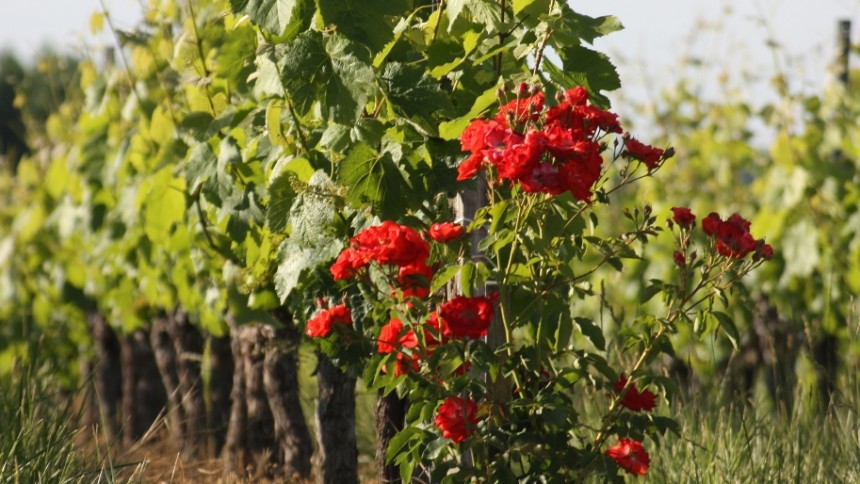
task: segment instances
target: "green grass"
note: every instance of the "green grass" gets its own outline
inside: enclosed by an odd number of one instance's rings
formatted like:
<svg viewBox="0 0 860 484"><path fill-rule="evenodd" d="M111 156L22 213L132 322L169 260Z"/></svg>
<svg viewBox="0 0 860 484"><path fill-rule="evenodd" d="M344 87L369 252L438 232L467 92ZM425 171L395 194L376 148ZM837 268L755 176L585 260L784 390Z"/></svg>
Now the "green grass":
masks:
<svg viewBox="0 0 860 484"><path fill-rule="evenodd" d="M785 482L807 483L816 482L860 482L860 438L856 410L834 411L824 418L807 415L795 415L791 418L758 413L754 407L730 408L702 408L702 404L682 410L679 420L682 426L681 437L669 436L664 440L661 447L651 452L652 464L646 481L666 483Z"/></svg>
<svg viewBox="0 0 860 484"><path fill-rule="evenodd" d="M15 367L11 373L0 377L0 483L43 483L102 482L106 481L97 465L98 459L90 459L75 446L79 435L77 414L74 409L73 398L61 393L49 368L23 364Z"/></svg>

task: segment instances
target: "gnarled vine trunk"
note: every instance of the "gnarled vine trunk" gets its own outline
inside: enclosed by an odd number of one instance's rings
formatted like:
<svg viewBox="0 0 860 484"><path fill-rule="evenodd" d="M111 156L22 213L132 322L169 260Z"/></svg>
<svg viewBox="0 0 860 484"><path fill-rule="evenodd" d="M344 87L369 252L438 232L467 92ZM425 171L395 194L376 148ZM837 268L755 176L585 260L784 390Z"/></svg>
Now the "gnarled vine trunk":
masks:
<svg viewBox="0 0 860 484"><path fill-rule="evenodd" d="M311 469L311 459L313 451L312 441L300 403L298 376L298 349L301 337L288 310L281 308L272 311L272 316L282 325L278 330L267 326L270 342L266 355L265 376L266 390L275 420L276 430L285 473L294 477L305 478L309 477Z"/></svg>
<svg viewBox="0 0 860 484"><path fill-rule="evenodd" d="M311 438L300 405L298 389L298 368L297 351L299 338L288 312L280 310L272 312L284 327L277 329L264 325L239 326L231 321L231 333L234 364L234 373L230 421L223 455L225 473L241 471L251 464L259 477L263 472L270 475L281 465L284 474L304 479L310 475L313 448Z"/></svg>
<svg viewBox="0 0 860 484"><path fill-rule="evenodd" d="M123 444L127 447L143 437L166 407L167 398L149 341L148 331L140 329L120 339L122 370L122 436Z"/></svg>
<svg viewBox="0 0 860 484"><path fill-rule="evenodd" d="M203 340L198 330L188 322L187 314L184 310L177 308L173 312L163 315L155 320L150 332L150 340L155 358L167 396L168 404L168 419L171 435L182 448L185 456L195 456L202 445L207 434L205 406L203 397L200 365L203 355Z"/></svg>
<svg viewBox="0 0 860 484"><path fill-rule="evenodd" d="M323 353L318 352L318 365L317 369L318 385L318 398L316 414L317 438L320 453L317 483L349 483L358 482L358 468L355 423L355 379L342 371Z"/></svg>
<svg viewBox="0 0 860 484"><path fill-rule="evenodd" d="M96 421L101 423L103 434L110 440L117 438L119 434L119 414L122 395L122 378L120 356L120 345L117 336L102 314L95 312L88 314L87 320L94 345L94 362L90 365L92 376L94 395L90 403L94 410L90 414L96 416Z"/></svg>
<svg viewBox="0 0 860 484"><path fill-rule="evenodd" d="M191 324L185 311L177 307L169 317L169 329L177 359L178 387L182 412L182 446L187 455L196 455L201 448L204 439L207 434L206 423L206 415L201 374L201 363L203 356L203 339L196 327Z"/></svg>
<svg viewBox="0 0 860 484"><path fill-rule="evenodd" d="M210 431L210 442L211 448L209 454L214 456L225 444L231 412L231 393L233 385L234 365L233 355L231 349L231 340L229 336L223 337L209 337L208 344L210 363L210 376L209 389L210 405L207 417L207 427Z"/></svg>
<svg viewBox="0 0 860 484"><path fill-rule="evenodd" d="M375 409L376 423L376 461L378 472L378 480L381 484L396 483L401 482L399 470L396 465L387 463L386 456L387 449L390 441L404 426L406 413L408 406L407 400L399 397L395 390L385 396L381 389L378 394L377 404Z"/></svg>

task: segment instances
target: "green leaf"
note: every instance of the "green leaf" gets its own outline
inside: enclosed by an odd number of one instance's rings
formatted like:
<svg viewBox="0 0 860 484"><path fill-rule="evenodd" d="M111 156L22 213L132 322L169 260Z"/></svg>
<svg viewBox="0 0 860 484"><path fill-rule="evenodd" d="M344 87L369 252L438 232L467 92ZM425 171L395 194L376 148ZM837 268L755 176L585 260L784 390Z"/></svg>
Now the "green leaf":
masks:
<svg viewBox="0 0 860 484"><path fill-rule="evenodd" d="M573 323L568 319L561 319L559 323L554 336L555 338L555 351L559 352L567 349L570 343L573 332Z"/></svg>
<svg viewBox="0 0 860 484"><path fill-rule="evenodd" d="M549 9L550 0L513 0L512 5L514 14L518 15L522 12L528 9L528 13L532 14L539 13L547 13Z"/></svg>
<svg viewBox="0 0 860 484"><path fill-rule="evenodd" d="M180 223L183 219L186 211L185 180L172 177L172 167L166 167L141 185L141 194L145 196L143 207L143 228L148 238L153 241L167 241L174 224Z"/></svg>
<svg viewBox="0 0 860 484"><path fill-rule="evenodd" d="M194 146L191 150L185 168L185 173L187 186L191 188L192 192L196 190L197 185L214 175L217 167L215 154L207 142L203 142Z"/></svg>
<svg viewBox="0 0 860 484"><path fill-rule="evenodd" d="M441 90L439 81L428 76L422 68L400 63L393 62L387 64L381 76L382 86L387 98L396 108L407 116L424 122L429 129L435 134L434 114L444 115L453 109L448 96Z"/></svg>
<svg viewBox="0 0 860 484"><path fill-rule="evenodd" d="M600 91L605 90L609 91L617 89L621 86L620 78L615 67L609 60L606 55L581 46L562 46L559 55L563 62L563 69L558 67L548 59L545 59L543 66L550 75L552 80L564 86L572 86L581 85L589 91L591 101L599 105L608 106L609 100Z"/></svg>
<svg viewBox="0 0 860 484"><path fill-rule="evenodd" d="M644 303L652 299L655 295L660 293L662 289L662 283L657 280L652 280L652 284L645 287L642 291L640 297L640 302Z"/></svg>
<svg viewBox="0 0 860 484"><path fill-rule="evenodd" d="M293 186L296 176L289 172L285 172L276 178L269 187L269 201L266 214L266 222L272 233L285 232L289 219L290 209L296 196Z"/></svg>
<svg viewBox="0 0 860 484"><path fill-rule="evenodd" d="M495 85L476 98L469 112L462 116L450 121L442 122L439 127L439 136L446 140L451 140L459 138L462 133L471 122L492 106L498 102L497 92L498 88Z"/></svg>
<svg viewBox="0 0 860 484"><path fill-rule="evenodd" d="M286 46L278 65L282 78L282 84L287 91L294 106L300 113L308 113L317 99L317 94L321 86L326 85L331 77L331 69L330 60L324 46L322 34L314 29L298 35L296 39Z"/></svg>
<svg viewBox="0 0 860 484"><path fill-rule="evenodd" d="M719 327L723 329L735 349L739 348L740 334L731 317L724 313L716 311L714 311L709 314L717 320Z"/></svg>
<svg viewBox="0 0 860 484"><path fill-rule="evenodd" d="M320 102L325 118L345 125L353 124L363 110L374 84L374 76L368 51L360 45L339 34L333 34L325 37L319 31L308 31L300 34L286 48L279 66L284 86L288 92L289 98L300 113L305 114L309 113L316 102Z"/></svg>
<svg viewBox="0 0 860 484"><path fill-rule="evenodd" d="M388 18L405 16L412 3L405 0L317 0L319 11L323 24L335 26L337 32L357 43L367 46L374 54L384 48L387 42L393 38L393 25Z"/></svg>
<svg viewBox="0 0 860 484"><path fill-rule="evenodd" d="M581 332L592 342L596 348L602 351L605 351L606 341L602 329L593 323L592 319L580 317L575 317L574 320L579 327Z"/></svg>
<svg viewBox="0 0 860 484"><path fill-rule="evenodd" d="M211 113L199 111L192 111L185 116L182 120L179 127L180 131L188 134L194 140L199 141L203 141L207 139L211 136L209 129L214 119Z"/></svg>
<svg viewBox="0 0 860 484"><path fill-rule="evenodd" d="M292 23L304 23L309 20L313 10L313 2L309 0L230 0L231 8L236 14L247 14L251 21L265 30L278 35L282 35Z"/></svg>
<svg viewBox="0 0 860 484"><path fill-rule="evenodd" d="M330 114L330 119L349 124L353 123L363 111L375 81L369 52L360 44L350 41L346 37L335 34L329 38L326 44L326 50L331 60L333 74L332 79L326 87L324 105Z"/></svg>
<svg viewBox="0 0 860 484"><path fill-rule="evenodd" d="M592 45L595 39L623 29L623 26L618 18L611 16L592 17L584 15L571 11L565 11L561 18L566 31L576 35L576 36ZM562 10L568 10L566 7Z"/></svg>
<svg viewBox="0 0 860 484"><path fill-rule="evenodd" d="M398 205L402 200L402 194L408 191L408 183L388 152L380 154L368 146L358 142L339 166L339 182L348 188L347 201L352 205L357 208L368 202L373 204L381 210L383 216L390 215L395 216L403 209L403 205Z"/></svg>
<svg viewBox="0 0 860 484"><path fill-rule="evenodd" d="M433 276L430 288L431 293L434 293L449 283L460 271L460 264L453 264L455 265L450 265L441 270L436 272Z"/></svg>
<svg viewBox="0 0 860 484"><path fill-rule="evenodd" d="M494 0L466 0L461 2L454 2L455 11L457 16L462 15L461 10L465 7L468 9L474 22L482 26L487 33L495 33L500 31L502 27L502 11L499 4ZM449 13L452 25L455 17Z"/></svg>
<svg viewBox="0 0 860 484"><path fill-rule="evenodd" d="M405 445L418 435L420 431L418 428L409 426L405 428L392 437L388 444L386 451L386 461L390 463Z"/></svg>
<svg viewBox="0 0 860 484"><path fill-rule="evenodd" d="M287 239L281 244L278 254L278 267L274 278L275 288L281 302L285 302L292 292L298 286L300 278L306 271L314 269L319 264L336 256L338 254L323 257L321 253L311 248L305 247L293 239Z"/></svg>
<svg viewBox="0 0 860 484"><path fill-rule="evenodd" d="M343 247L343 242L334 232L331 226L337 215L335 197L325 195L326 191L333 189L331 181L319 171L310 181L310 185L315 188L302 193L296 200L290 211L290 221L292 228L291 236L282 242L278 252L278 268L274 277L275 289L281 301L285 302L289 295L302 283L302 277L338 256Z"/></svg>

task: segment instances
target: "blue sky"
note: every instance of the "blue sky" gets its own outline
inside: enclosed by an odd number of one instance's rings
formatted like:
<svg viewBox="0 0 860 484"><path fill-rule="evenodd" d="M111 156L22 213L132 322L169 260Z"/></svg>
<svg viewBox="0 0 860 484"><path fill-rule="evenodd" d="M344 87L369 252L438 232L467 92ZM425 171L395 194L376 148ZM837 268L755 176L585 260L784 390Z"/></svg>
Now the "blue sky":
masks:
<svg viewBox="0 0 860 484"><path fill-rule="evenodd" d="M718 92L720 75L736 76L743 71L755 73L767 79L778 68L791 76L794 90L819 91L827 78L827 68L834 54L837 19L846 18L855 20L852 38L856 44L860 33L860 0L818 0L814 3L806 0L569 0L575 10L591 15L615 14L625 26L625 30L598 40L595 47L609 54L620 70L625 96L642 102L691 72L683 70L681 59L697 57L719 64L715 69L697 71L705 92ZM1 0L4 14L0 18L0 46L10 46L24 57L31 57L43 44L50 43L78 52L95 52L98 47L112 42L108 35L92 38L88 26L90 15L101 8L98 0ZM150 0L104 0L119 28L131 28L140 17L141 3ZM766 95L766 87L751 85L752 96ZM769 38L782 47L775 57L767 45Z"/></svg>

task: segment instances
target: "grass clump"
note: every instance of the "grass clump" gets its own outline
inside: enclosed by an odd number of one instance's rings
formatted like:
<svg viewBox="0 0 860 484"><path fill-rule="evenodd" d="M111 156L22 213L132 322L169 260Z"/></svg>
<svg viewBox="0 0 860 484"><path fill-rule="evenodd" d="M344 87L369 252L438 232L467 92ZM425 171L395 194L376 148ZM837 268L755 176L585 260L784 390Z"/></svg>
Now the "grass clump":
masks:
<svg viewBox="0 0 860 484"><path fill-rule="evenodd" d="M16 365L10 373L0 376L0 483L43 483L92 482L98 478L89 472L87 461L75 446L79 432L77 428L78 417L72 398L62 393L48 368L38 368L31 364Z"/></svg>

